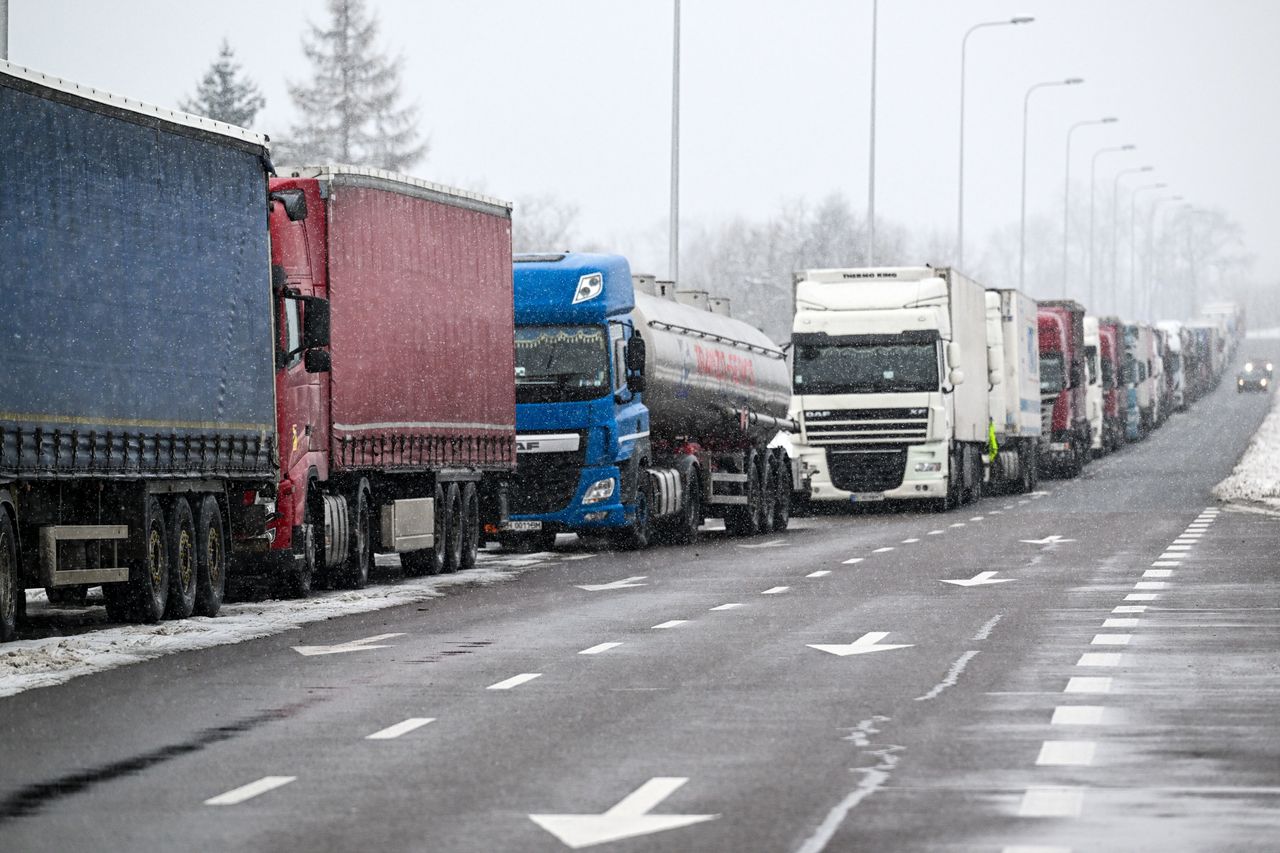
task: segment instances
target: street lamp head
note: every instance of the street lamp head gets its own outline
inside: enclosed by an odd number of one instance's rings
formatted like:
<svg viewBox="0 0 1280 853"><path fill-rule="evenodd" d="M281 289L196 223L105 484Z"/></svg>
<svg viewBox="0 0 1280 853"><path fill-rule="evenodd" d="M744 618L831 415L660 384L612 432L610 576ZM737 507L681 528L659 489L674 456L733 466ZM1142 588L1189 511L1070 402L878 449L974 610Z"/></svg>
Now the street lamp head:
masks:
<svg viewBox="0 0 1280 853"><path fill-rule="evenodd" d="M1119 150L1124 151L1131 151L1136 150L1137 146L1134 144L1126 144L1121 146Z"/></svg>
<svg viewBox="0 0 1280 853"><path fill-rule="evenodd" d="M1139 168L1138 171L1143 172L1149 172L1154 171L1154 166L1150 165L1146 165Z"/></svg>
<svg viewBox="0 0 1280 853"><path fill-rule="evenodd" d="M1072 78L1068 78L1063 81L1063 85L1074 85L1081 84L1085 82L1083 78L1074 77Z"/></svg>
<svg viewBox="0 0 1280 853"><path fill-rule="evenodd" d="M1035 21L1035 17L1025 16L1018 16L1010 19L1009 23L1014 25L1031 23Z"/></svg>
<svg viewBox="0 0 1280 853"><path fill-rule="evenodd" d="M1117 117L1103 117L1100 121L1100 123L1105 124L1115 123L1119 121Z"/></svg>

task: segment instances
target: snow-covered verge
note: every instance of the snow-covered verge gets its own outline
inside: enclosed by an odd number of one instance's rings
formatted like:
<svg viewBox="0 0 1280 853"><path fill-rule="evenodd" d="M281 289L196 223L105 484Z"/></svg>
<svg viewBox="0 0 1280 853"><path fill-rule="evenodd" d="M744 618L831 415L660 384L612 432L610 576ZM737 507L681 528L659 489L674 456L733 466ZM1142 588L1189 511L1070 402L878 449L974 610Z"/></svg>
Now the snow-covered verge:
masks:
<svg viewBox="0 0 1280 853"><path fill-rule="evenodd" d="M449 587L507 581L532 567L557 559L585 559L593 554L541 553L515 556L492 553L480 553L480 563L475 569L451 575L417 578L375 585L360 590L319 593L303 600L272 600L224 605L216 619L198 617L155 624L106 627L81 634L13 642L0 647L0 698L35 688L59 684L80 676L179 652L237 643L299 628L306 623L418 602L442 596ZM43 591L28 594L28 607L33 615L50 613ZM394 563L396 558L379 556L379 564Z"/></svg>
<svg viewBox="0 0 1280 853"><path fill-rule="evenodd" d="M1213 496L1224 501L1244 501L1266 505L1280 510L1280 395L1273 394L1272 408L1262 425L1253 437L1249 446L1231 474L1213 489Z"/></svg>

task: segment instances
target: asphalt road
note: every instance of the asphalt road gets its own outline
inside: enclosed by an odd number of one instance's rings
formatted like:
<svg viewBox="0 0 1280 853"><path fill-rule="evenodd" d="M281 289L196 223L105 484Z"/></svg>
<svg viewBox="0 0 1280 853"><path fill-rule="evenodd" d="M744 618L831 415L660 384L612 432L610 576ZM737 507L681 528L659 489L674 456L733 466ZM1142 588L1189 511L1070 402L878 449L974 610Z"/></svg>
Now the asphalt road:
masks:
<svg viewBox="0 0 1280 853"><path fill-rule="evenodd" d="M710 533L699 545L552 563L506 584L465 589L423 604L345 617L261 640L163 658L0 700L0 828L7 850L556 851L575 847L616 851L1275 851L1280 832L1280 585L1277 570L1280 517L1216 506L1208 491L1230 471L1271 403L1267 395L1237 395L1229 383L1138 445L1091 465L1077 481L1048 481L1037 496L995 497L944 515L890 512L805 518L785 533L748 541Z"/></svg>

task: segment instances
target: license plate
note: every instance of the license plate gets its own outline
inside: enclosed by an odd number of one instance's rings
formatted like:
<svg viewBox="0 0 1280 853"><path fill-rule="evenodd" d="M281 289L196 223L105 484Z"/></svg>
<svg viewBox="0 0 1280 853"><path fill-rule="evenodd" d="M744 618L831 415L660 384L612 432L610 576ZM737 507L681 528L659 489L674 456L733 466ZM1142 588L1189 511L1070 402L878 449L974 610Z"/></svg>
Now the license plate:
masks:
<svg viewBox="0 0 1280 853"><path fill-rule="evenodd" d="M874 493L853 493L850 497L851 502L857 503L860 502L881 502L885 500L883 493L876 492Z"/></svg>
<svg viewBox="0 0 1280 853"><path fill-rule="evenodd" d="M1070 450L1070 444L1058 442L1054 442L1049 445L1050 451L1059 452L1066 452Z"/></svg>
<svg viewBox="0 0 1280 853"><path fill-rule="evenodd" d="M537 532L542 530L542 522L539 520L511 520L504 526L503 530L510 532Z"/></svg>

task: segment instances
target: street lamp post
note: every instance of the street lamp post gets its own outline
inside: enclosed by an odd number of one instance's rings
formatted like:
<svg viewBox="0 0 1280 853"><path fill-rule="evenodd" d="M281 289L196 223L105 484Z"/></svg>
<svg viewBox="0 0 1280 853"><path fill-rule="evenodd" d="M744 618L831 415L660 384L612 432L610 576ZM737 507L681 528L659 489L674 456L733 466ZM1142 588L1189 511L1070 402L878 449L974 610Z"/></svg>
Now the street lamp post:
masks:
<svg viewBox="0 0 1280 853"><path fill-rule="evenodd" d="M956 268L962 268L964 259L964 176L966 71L967 43L970 36L977 30L992 27L1024 24L1034 22L1034 17L1019 16L1007 20L983 22L974 25L968 29L962 39L961 52L960 79L959 151L958 164L958 198Z"/></svg>
<svg viewBox="0 0 1280 853"><path fill-rule="evenodd" d="M680 0L674 0L672 90L670 203L669 222L669 259L668 272L670 280L678 283L679 243L679 106L680 82Z"/></svg>
<svg viewBox="0 0 1280 853"><path fill-rule="evenodd" d="M1102 148L1094 153L1091 161L1090 182L1090 214L1088 268L1088 308L1094 310L1095 282L1095 222L1096 168L1099 157L1107 153L1131 151L1137 148L1132 144Z"/></svg>
<svg viewBox="0 0 1280 853"><path fill-rule="evenodd" d="M1068 289L1068 265L1069 209L1070 176L1071 166L1071 146L1073 133L1081 127L1110 124L1118 121L1117 117L1105 117L1100 119L1080 121L1073 124L1068 131L1066 141L1066 152L1064 174L1064 202L1062 265L1063 269L1062 288L1063 296L1069 296Z"/></svg>
<svg viewBox="0 0 1280 853"><path fill-rule="evenodd" d="M1157 197L1149 207L1146 234L1146 245L1143 282L1144 315L1150 316L1154 314L1153 310L1154 306L1153 272L1156 265L1154 261L1154 229L1156 214L1163 205L1172 201L1182 201L1184 196L1178 195Z"/></svg>
<svg viewBox="0 0 1280 853"><path fill-rule="evenodd" d="M868 266L875 266L876 222L875 224L876 136L877 45L878 37L878 0L873 0L872 9L871 69L870 92L870 128L868 182Z"/></svg>
<svg viewBox="0 0 1280 853"><path fill-rule="evenodd" d="M1137 291L1136 268L1136 208L1138 196L1142 193L1167 187L1167 183L1154 183L1141 186L1134 189L1131 194L1130 261L1129 265L1130 281L1130 305L1131 315L1137 320Z"/></svg>
<svg viewBox="0 0 1280 853"><path fill-rule="evenodd" d="M1030 97L1036 91L1043 88L1060 86L1077 85L1083 83L1083 79L1074 77L1056 81L1047 81L1035 84L1029 87L1024 97L1024 109L1022 139L1022 162L1020 240L1019 279L1019 289L1025 292L1025 252L1026 208L1027 154L1027 137Z"/></svg>
<svg viewBox="0 0 1280 853"><path fill-rule="evenodd" d="M1115 311L1119 311L1119 301L1117 296L1118 286L1118 244L1119 234L1118 211L1118 192L1120 180L1126 175L1153 171L1155 167L1149 165L1121 170L1116 173L1113 182L1112 209L1112 220L1111 271L1110 289L1111 303Z"/></svg>

